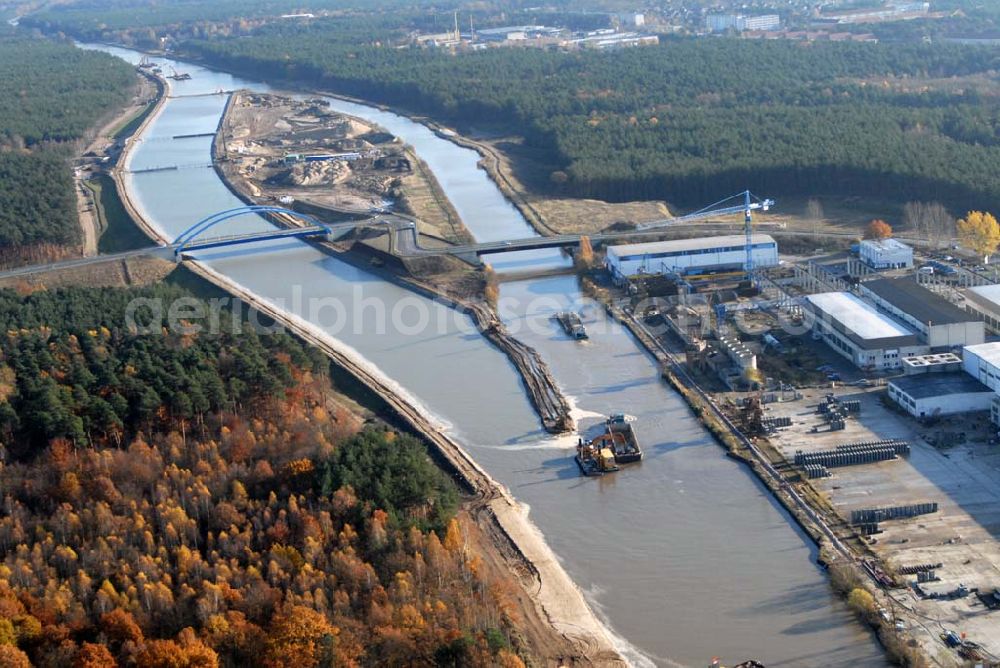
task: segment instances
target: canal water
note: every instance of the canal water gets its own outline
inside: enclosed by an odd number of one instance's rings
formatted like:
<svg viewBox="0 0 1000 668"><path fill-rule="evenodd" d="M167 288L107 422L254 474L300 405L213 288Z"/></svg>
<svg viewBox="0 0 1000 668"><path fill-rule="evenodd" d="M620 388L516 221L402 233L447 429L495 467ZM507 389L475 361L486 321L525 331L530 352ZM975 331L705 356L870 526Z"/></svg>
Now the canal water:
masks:
<svg viewBox="0 0 1000 668"><path fill-rule="evenodd" d="M730 663L753 657L770 666L877 666L885 663L878 646L831 594L824 575L814 563L814 548L749 472L727 458L678 397L659 380L655 364L626 332L608 322L600 308L583 308L591 339L583 343L568 340L550 318L559 309L583 303L574 277L562 277L502 284L502 315L517 336L540 351L587 429L612 411L631 415L646 453L644 461L605 478L582 479L572 459L575 439L544 434L510 362L476 333L466 318L293 240L235 250L206 252L201 259L261 297L312 323L389 378L455 436L490 473L532 509L530 516L635 665L703 666L716 654ZM209 138L172 139L177 135L215 131L225 100L223 96L179 97L235 88L268 89L265 85L184 63L173 65L194 78L173 84L173 96L134 152L131 169L177 165L185 168L129 176L133 196L152 222L171 237L206 215L241 205L207 165L210 146ZM434 173L471 232L481 241L531 236L530 228L477 165L478 155L442 139L422 125L379 109L331 99L332 108L374 121L413 146ZM493 262L499 272L563 260L553 250L513 254ZM227 229L234 232L268 227L260 218L242 218ZM135 63L141 55L127 50L96 46Z"/></svg>

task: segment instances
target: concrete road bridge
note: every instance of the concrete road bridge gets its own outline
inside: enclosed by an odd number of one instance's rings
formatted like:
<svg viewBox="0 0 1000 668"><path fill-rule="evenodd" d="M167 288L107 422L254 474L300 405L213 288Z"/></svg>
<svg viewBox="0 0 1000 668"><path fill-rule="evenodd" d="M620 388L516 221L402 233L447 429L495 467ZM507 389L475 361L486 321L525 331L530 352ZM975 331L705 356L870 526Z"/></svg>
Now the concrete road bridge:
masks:
<svg viewBox="0 0 1000 668"><path fill-rule="evenodd" d="M400 257L423 257L451 255L473 264L479 264L483 255L551 248L570 248L578 246L583 235L575 234L544 236L427 248L420 245L416 220L401 214L375 213L366 218L336 223L325 223L309 215L280 206L250 205L218 212L193 224L170 243L117 253L23 267L0 272L0 278L4 278L85 266L98 263L142 256L158 256L182 261L193 253L214 248L248 245L274 240L297 238L319 241L335 241L359 229L382 227L390 234L390 252ZM677 225L660 225L654 228L588 235L591 242L638 239L660 235L667 229L714 229L723 233L742 228L742 223L720 223L712 222L684 223L682 217ZM257 214L278 222L282 226L260 231L208 236L208 232L238 218ZM765 223L756 224L757 229L767 229L773 236L794 236L798 235L853 238L851 233L829 233L817 235L813 233L785 230L782 224Z"/></svg>

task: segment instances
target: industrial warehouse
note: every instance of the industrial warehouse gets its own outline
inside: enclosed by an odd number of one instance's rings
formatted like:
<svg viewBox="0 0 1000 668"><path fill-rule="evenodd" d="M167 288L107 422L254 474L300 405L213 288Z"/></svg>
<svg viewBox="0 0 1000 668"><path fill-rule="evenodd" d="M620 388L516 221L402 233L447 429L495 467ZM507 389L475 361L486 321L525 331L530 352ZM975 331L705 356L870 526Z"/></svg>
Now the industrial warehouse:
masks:
<svg viewBox="0 0 1000 668"><path fill-rule="evenodd" d="M861 282L858 287L861 295L870 299L879 310L898 319L914 330L933 351L950 349L983 343L985 339L985 326L982 320L968 313L939 295L923 287L912 277L882 278Z"/></svg>
<svg viewBox="0 0 1000 668"><path fill-rule="evenodd" d="M747 246L745 237L740 235L723 236L612 246L607 247L607 267L613 276L620 279L643 274L680 275L731 271L742 272L746 264ZM761 268L778 266L778 247L774 239L768 235L754 234L752 238L752 262L754 267Z"/></svg>
<svg viewBox="0 0 1000 668"><path fill-rule="evenodd" d="M888 382L888 396L907 411L910 415L919 419L964 413L989 410L995 394L992 390L965 373L943 373L937 374L906 375Z"/></svg>
<svg viewBox="0 0 1000 668"><path fill-rule="evenodd" d="M881 370L901 368L903 357L925 354L930 348L923 343L915 332L878 311L875 307L848 292L831 292L811 295L806 298L816 318L814 326L814 337L825 341L832 348L862 369Z"/></svg>

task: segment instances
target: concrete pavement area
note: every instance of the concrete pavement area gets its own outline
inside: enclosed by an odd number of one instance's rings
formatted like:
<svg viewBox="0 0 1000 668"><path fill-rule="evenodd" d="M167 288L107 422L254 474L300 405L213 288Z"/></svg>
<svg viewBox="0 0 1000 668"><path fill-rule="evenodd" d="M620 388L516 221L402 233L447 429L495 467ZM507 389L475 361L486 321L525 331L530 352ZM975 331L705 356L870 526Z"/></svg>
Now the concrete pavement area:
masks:
<svg viewBox="0 0 1000 668"><path fill-rule="evenodd" d="M989 610L974 590L984 593L1000 589L1000 448L985 413L962 415L927 426L883 403L888 401L884 388L844 388L804 390L801 400L767 405L766 417L791 416L792 426L778 431L769 440L791 462L797 450L813 452L860 441L894 438L909 440L913 452L896 460L830 469L833 476L810 481L847 520L852 510L937 501L939 512L909 519L881 522L882 532L868 539L872 548L892 569L923 564L943 564L935 573L941 579L923 587L929 593L948 594L963 584L972 590L967 596L935 599L922 596L915 590L916 575L898 576L907 588L892 590L893 597L909 610L907 632L926 647L931 656L959 658L938 636L947 630L965 634L990 654L1000 657L1000 610ZM861 413L847 420L845 430L832 432L816 408L829 391L846 400L861 400Z"/></svg>

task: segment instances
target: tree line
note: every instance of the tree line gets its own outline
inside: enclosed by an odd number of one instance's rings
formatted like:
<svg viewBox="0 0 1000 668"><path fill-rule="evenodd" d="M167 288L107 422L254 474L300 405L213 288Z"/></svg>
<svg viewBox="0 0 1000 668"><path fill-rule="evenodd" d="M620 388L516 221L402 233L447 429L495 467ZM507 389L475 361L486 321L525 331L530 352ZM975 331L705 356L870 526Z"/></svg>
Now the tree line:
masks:
<svg viewBox="0 0 1000 668"><path fill-rule="evenodd" d="M190 298L191 294L168 285L130 290L74 289L21 296L0 290L3 356L0 379L3 432L0 453L0 665L179 668L318 666L520 666L511 581L488 571L456 510L458 494L454 485L430 460L422 442L379 425L367 425L332 393L326 360L287 335L258 336L248 331L214 335L174 332L153 318L146 334L131 333L122 323L132 300Z"/></svg>

